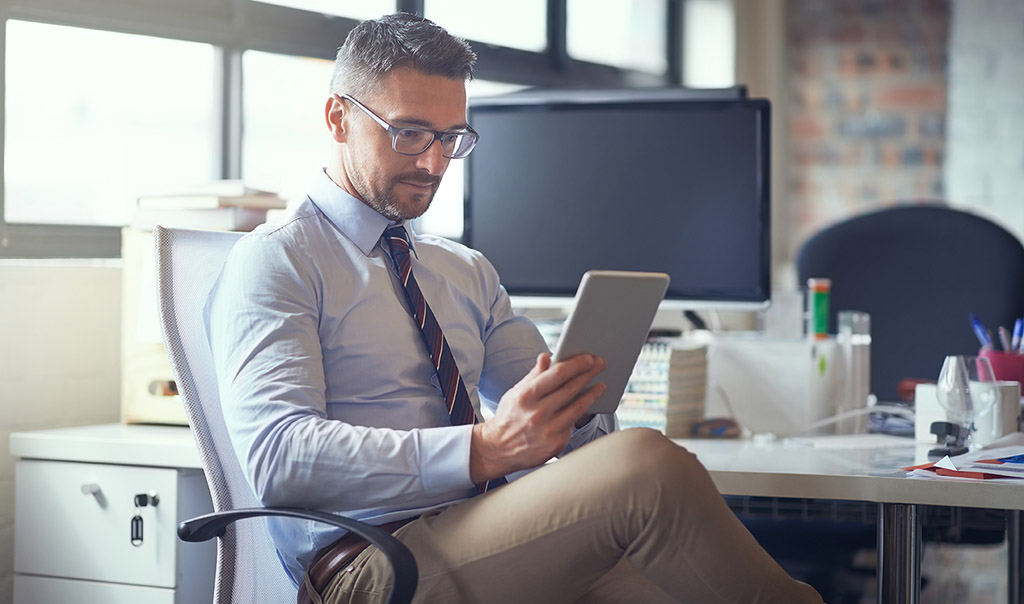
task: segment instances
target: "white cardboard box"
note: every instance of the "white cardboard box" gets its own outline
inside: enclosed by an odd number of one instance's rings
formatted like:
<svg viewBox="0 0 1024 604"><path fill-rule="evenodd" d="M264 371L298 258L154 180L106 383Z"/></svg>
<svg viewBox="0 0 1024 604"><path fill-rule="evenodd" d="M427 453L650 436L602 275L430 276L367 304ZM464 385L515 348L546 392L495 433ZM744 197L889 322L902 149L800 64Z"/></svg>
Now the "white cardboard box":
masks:
<svg viewBox="0 0 1024 604"><path fill-rule="evenodd" d="M158 314L155 269L155 252L152 232L128 227L122 229L123 276L122 281L122 357L121 420L126 423L149 423L179 425L187 425L187 419L179 396L169 394L160 386L174 380L172 369L161 337Z"/></svg>
<svg viewBox="0 0 1024 604"><path fill-rule="evenodd" d="M840 380L836 379L840 372L838 347L834 338L814 341L803 338L772 338L757 334L728 334L715 337L708 348L708 381L705 416L710 417L732 417L745 428L755 433L773 433L780 436L803 433L814 422L834 415Z"/></svg>

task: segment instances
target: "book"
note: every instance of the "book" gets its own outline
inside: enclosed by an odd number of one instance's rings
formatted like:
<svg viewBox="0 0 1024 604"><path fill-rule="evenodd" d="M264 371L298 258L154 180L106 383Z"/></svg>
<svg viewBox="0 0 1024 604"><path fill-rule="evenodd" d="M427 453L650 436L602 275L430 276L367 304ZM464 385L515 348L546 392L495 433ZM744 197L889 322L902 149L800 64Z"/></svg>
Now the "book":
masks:
<svg viewBox="0 0 1024 604"><path fill-rule="evenodd" d="M1024 477L1024 446L1016 444L977 450L951 458L947 456L937 461L903 468L912 476L926 476L930 473L940 476L984 480L994 479L1019 480Z"/></svg>
<svg viewBox="0 0 1024 604"><path fill-rule="evenodd" d="M176 209L189 210L212 209L228 207L243 207L267 209L283 209L286 205L286 201L275 193L246 187L241 180L222 180L203 184L173 189L168 189L139 196L136 203L139 208L154 209Z"/></svg>
<svg viewBox="0 0 1024 604"><path fill-rule="evenodd" d="M229 206L206 209L191 209L139 207L136 212L131 226L137 229L150 230L157 225L172 228L182 228L233 231L250 231L267 220L267 209L240 206L234 207Z"/></svg>
<svg viewBox="0 0 1024 604"><path fill-rule="evenodd" d="M621 427L650 427L661 431L671 438L690 438L697 423L704 419L707 373L707 349L704 345L685 342L677 338L651 338L644 346L635 366L620 404L616 412Z"/></svg>

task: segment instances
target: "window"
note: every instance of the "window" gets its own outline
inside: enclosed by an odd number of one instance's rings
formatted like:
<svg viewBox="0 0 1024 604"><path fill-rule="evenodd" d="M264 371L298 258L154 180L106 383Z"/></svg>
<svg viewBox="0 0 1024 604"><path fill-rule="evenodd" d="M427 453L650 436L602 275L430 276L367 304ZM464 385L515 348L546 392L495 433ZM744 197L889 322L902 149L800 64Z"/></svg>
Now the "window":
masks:
<svg viewBox="0 0 1024 604"><path fill-rule="evenodd" d="M547 23L546 0L517 0L513 3L499 2L481 2L477 0L424 0L424 16L442 25L451 33L471 40L513 48L541 52L546 47Z"/></svg>
<svg viewBox="0 0 1024 604"><path fill-rule="evenodd" d="M687 86L697 88L721 88L733 86L735 82L735 18L732 0L688 0L684 6L683 17L684 31L683 35L684 47L683 83Z"/></svg>
<svg viewBox="0 0 1024 604"><path fill-rule="evenodd" d="M287 199L303 194L315 169L326 165L329 142L324 116L324 107L328 97L333 63L327 60L281 55L248 50L243 55L243 100L242 178L248 186L276 192Z"/></svg>
<svg viewBox="0 0 1024 604"><path fill-rule="evenodd" d="M215 173L213 77L214 53L211 45L70 27L11 20L6 23L6 55L4 154L4 220L8 223L119 225L129 222L138 194L165 186L211 180Z"/></svg>
<svg viewBox="0 0 1024 604"><path fill-rule="evenodd" d="M577 59L663 75L668 68L667 51L666 2L662 0L602 0L599 11L592 0L568 0L566 42L569 55Z"/></svg>
<svg viewBox="0 0 1024 604"><path fill-rule="evenodd" d="M376 18L384 14L394 12L396 5L394 0L364 0L340 2L336 0L257 0L265 3L294 8L330 15L345 17L360 20Z"/></svg>
<svg viewBox="0 0 1024 604"><path fill-rule="evenodd" d="M518 0L514 2L478 2L474 0L235 0L162 2L158 0L4 0L3 93L3 180L0 184L0 257L107 257L119 254L118 226L131 222L136 196L157 190L178 189L218 179L243 179L254 187L273 190L288 198L304 191L311 170L324 163L329 147L322 116L334 54L356 21L400 10L418 10L475 45L480 81L470 85L470 95L484 94L497 80L520 86L653 86L679 83L666 69L668 28L682 23L667 23L667 0ZM462 164L455 161L432 208L421 221L426 230L456 238L462 233ZM574 40L571 50L586 61L562 61L563 31Z"/></svg>

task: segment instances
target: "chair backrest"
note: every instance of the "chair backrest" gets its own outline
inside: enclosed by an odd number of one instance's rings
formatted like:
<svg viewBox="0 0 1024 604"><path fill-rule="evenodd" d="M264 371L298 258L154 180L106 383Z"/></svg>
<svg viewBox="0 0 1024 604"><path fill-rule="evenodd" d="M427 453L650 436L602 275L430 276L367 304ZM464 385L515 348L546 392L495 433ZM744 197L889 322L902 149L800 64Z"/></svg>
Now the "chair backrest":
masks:
<svg viewBox="0 0 1024 604"><path fill-rule="evenodd" d="M156 227L154 233L156 253L159 313L165 344L182 402L201 456L215 511L261 506L246 480L228 437L220 403L218 385L204 322L203 311L209 292L231 249L242 234L233 232L202 231ZM235 604L259 602L295 602L296 592L281 565L264 519L233 523L219 540L214 604Z"/></svg>
<svg viewBox="0 0 1024 604"><path fill-rule="evenodd" d="M870 313L872 341L871 358L872 391L883 401L899 400L896 387L902 378L937 379L944 355L977 353L979 346L968 321L968 313L974 313L994 331L999 324L1012 329L1013 320L1024 313L1024 247L1013 235L995 223L973 214L939 205L900 205L854 217L816 233L801 247L796 262L800 283L811 277L831 277L831 333L835 333L835 317L838 310L860 310Z"/></svg>

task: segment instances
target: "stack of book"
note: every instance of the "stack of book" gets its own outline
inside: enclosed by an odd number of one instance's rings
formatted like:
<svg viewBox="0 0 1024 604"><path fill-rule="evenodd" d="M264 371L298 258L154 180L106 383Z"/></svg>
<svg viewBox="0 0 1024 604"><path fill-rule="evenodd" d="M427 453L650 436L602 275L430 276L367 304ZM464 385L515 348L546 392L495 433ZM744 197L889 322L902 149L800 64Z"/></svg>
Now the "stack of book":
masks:
<svg viewBox="0 0 1024 604"><path fill-rule="evenodd" d="M673 438L683 438L692 436L693 426L704 418L704 405L706 386L706 348L702 346L689 346L675 340L651 340L645 345L637 362L617 411L620 427L646 427L656 429Z"/></svg>
<svg viewBox="0 0 1024 604"><path fill-rule="evenodd" d="M244 185L241 180L223 180L198 186L140 196L137 201L137 206L132 226L137 229L150 230L157 225L167 227L238 231L249 231L266 221L268 210L283 209L286 205L285 200L275 193L253 189Z"/></svg>
<svg viewBox="0 0 1024 604"><path fill-rule="evenodd" d="M616 413L621 428L646 427L666 432L666 413L669 397L669 386L668 382L672 349L666 342L652 340L645 343L627 385Z"/></svg>
<svg viewBox="0 0 1024 604"><path fill-rule="evenodd" d="M707 378L707 347L703 345L680 345L672 347L669 375L669 399L666 411L666 435L672 438L689 438L694 436L694 427L705 418L705 405Z"/></svg>

